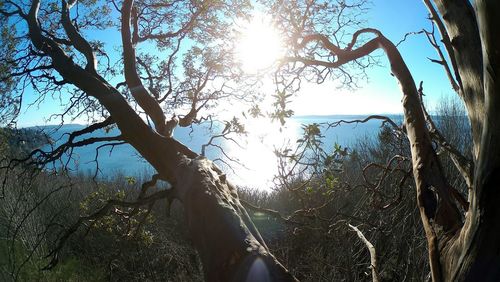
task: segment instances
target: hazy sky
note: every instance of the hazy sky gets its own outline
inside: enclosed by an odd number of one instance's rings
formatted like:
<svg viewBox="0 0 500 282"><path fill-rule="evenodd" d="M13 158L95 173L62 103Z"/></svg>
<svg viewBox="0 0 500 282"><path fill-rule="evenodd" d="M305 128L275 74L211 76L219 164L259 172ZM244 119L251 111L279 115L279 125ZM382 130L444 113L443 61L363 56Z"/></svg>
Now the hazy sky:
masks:
<svg viewBox="0 0 500 282"><path fill-rule="evenodd" d="M368 70L369 81L361 84L361 88L355 91L336 88L334 82L327 82L321 85L308 84L303 86L300 94L294 98L291 107L297 115L367 114L374 113L402 113L401 94L397 81L391 76L386 59L382 55L381 60L384 66ZM367 26L379 29L393 42L399 42L406 33L420 30L424 28L430 29L431 25L427 18L428 12L421 0L372 0L371 11L366 15ZM436 52L428 43L424 35L416 35L408 38L399 48L417 83L423 79L427 103L431 110L441 97L454 95L441 66L430 62L427 58L437 58ZM45 124L46 119L53 113L57 111L60 100L47 98L40 106L29 109L23 108L18 126L26 126ZM111 34L105 34L107 40L119 42L119 35L116 31ZM34 101L36 93L30 93L25 99L25 104ZM56 123L60 120L53 120L49 123Z"/></svg>

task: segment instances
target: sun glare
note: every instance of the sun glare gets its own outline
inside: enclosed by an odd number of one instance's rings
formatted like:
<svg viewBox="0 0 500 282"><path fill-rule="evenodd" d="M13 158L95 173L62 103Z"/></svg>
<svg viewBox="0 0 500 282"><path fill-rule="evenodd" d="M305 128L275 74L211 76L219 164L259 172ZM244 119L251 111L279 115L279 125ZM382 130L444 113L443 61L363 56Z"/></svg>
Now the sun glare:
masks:
<svg viewBox="0 0 500 282"><path fill-rule="evenodd" d="M275 123L271 123L269 119L261 117L247 120L245 127L248 133L241 144L241 147L231 142L227 143L229 155L238 156L238 160L245 166L237 171L237 173L231 176L238 183L242 183L243 186L269 192L273 186L273 179L277 172L277 159L274 150L288 144L289 140L297 140L299 132L300 125L291 120L287 122L287 126L278 130L279 125Z"/></svg>
<svg viewBox="0 0 500 282"><path fill-rule="evenodd" d="M245 72L256 72L262 70L271 66L275 61L279 59L283 52L283 48L279 33L277 31L273 26L271 19L261 14L255 14L251 20L243 23L240 31L241 35L236 48L236 59L241 63L242 67Z"/></svg>

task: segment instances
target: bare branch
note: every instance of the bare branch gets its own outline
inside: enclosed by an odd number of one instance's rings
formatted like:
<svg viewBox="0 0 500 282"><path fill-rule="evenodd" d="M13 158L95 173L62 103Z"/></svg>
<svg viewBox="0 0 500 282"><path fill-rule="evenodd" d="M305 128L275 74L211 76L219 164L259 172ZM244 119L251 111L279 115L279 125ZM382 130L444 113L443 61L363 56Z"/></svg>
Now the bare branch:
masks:
<svg viewBox="0 0 500 282"><path fill-rule="evenodd" d="M468 187L470 190L473 184L473 179L474 165L473 161L465 157L457 148L447 141L445 137L441 133L435 124L431 117L427 111L422 98L421 99L421 106L427 122L429 126L429 132L435 141L444 149L448 152L454 164L464 179ZM468 203L455 188L451 187L449 188L453 190L453 195L466 211L468 208ZM423 81L421 81L420 85L418 90L421 98L423 94Z"/></svg>
<svg viewBox="0 0 500 282"><path fill-rule="evenodd" d="M158 191L149 196L138 199L132 202L127 201L123 201L112 199L107 201L105 205L95 212L87 216L80 217L77 222L70 226L59 238L56 244L55 248L53 248L47 256L47 258L51 257L50 262L42 270L49 270L56 266L58 262L58 257L59 253L63 247L68 238L77 231L82 224L88 221L94 221L99 219L109 214L112 208L117 206L122 207L136 208L141 206L148 205L157 201L158 200L173 197L173 190L171 189Z"/></svg>
<svg viewBox="0 0 500 282"><path fill-rule="evenodd" d="M456 59L454 55L453 47L449 36L447 31L441 19L436 10L430 1L431 0L423 0L424 3L429 11L431 18L430 18L436 25L441 35L442 40L441 40L444 45L451 63L454 74L454 78L452 84L453 89L456 91L463 88L461 78L458 69ZM446 71L450 78L453 78L453 76L451 76L451 72L448 67ZM441 57L444 61L444 57L441 51L437 49ZM456 79L456 84L453 83Z"/></svg>
<svg viewBox="0 0 500 282"><path fill-rule="evenodd" d="M328 128L336 127L342 124L350 124L365 123L371 120L381 120L384 122L381 124L389 123L394 130L395 130L402 133L403 131L401 127L396 124L392 119L386 116L378 115L371 115L363 119L351 120L341 120L329 123L328 124Z"/></svg>
<svg viewBox="0 0 500 282"><path fill-rule="evenodd" d="M138 34L135 42L140 42L148 40L153 40L158 39L162 40L176 37L192 29L195 23L201 14L206 11L206 9L205 5L202 5L190 18L179 30L171 32L154 34L150 34L143 36L139 36Z"/></svg>
<svg viewBox="0 0 500 282"><path fill-rule="evenodd" d="M449 65L447 60L446 60L444 55L439 44L437 42L434 32L434 26L433 24L433 29L431 32L425 31L425 34L429 42L437 52L440 58L440 60L438 60L428 59L443 66L453 89L458 93L461 87L460 85L461 81L455 79L452 73ZM455 73L456 77L457 73Z"/></svg>
<svg viewBox="0 0 500 282"><path fill-rule="evenodd" d="M420 98L413 78L397 47L378 30L369 28L360 30L354 33L351 40L346 49L339 50L335 45L331 50L333 52L338 51L337 60L333 62L328 62L313 60L306 58L288 59L287 62L301 62L305 64L319 65L332 68L340 66L348 62L369 54L377 49L383 49L389 60L392 73L397 79L400 85L403 96L402 102L404 111L407 134L411 147L413 171L417 189L417 200L429 246L429 257L433 278L437 282L441 276L441 270L439 256L439 238L436 232L456 232L462 225L462 217L454 201L454 196L450 194L450 187L445 176L439 160L433 147L424 116L420 103ZM353 49L359 37L367 32L377 36L360 47Z"/></svg>
<svg viewBox="0 0 500 282"><path fill-rule="evenodd" d="M376 250L374 246L371 242L367 240L363 233L356 227L350 224L348 224L349 227L354 230L357 234L357 235L366 246L369 251L370 255L370 259L371 265L370 267L372 271L372 281L375 282L381 281L380 280L378 272L378 266L377 259Z"/></svg>

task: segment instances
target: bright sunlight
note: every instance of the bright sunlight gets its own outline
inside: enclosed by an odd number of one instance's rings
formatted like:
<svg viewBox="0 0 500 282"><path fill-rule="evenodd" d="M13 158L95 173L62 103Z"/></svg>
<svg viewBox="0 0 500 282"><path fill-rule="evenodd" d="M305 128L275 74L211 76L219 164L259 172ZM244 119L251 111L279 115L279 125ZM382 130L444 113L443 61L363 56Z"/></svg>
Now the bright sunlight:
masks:
<svg viewBox="0 0 500 282"><path fill-rule="evenodd" d="M241 35L236 47L236 59L241 63L242 67L245 72L253 73L269 67L281 56L284 48L278 32L273 26L271 19L263 14L255 14L252 19L241 24Z"/></svg>

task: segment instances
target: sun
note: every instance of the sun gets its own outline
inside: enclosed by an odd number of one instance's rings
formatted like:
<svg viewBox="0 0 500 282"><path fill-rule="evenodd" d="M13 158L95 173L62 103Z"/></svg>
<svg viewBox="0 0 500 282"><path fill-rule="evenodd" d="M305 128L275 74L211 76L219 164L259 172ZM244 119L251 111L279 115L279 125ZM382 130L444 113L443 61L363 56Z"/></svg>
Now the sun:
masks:
<svg viewBox="0 0 500 282"><path fill-rule="evenodd" d="M240 35L236 47L236 60L241 64L243 71L250 73L261 71L272 66L282 55L284 50L280 34L278 32L274 26L270 17L269 17L259 13L253 15L250 21L243 22L239 31Z"/></svg>

